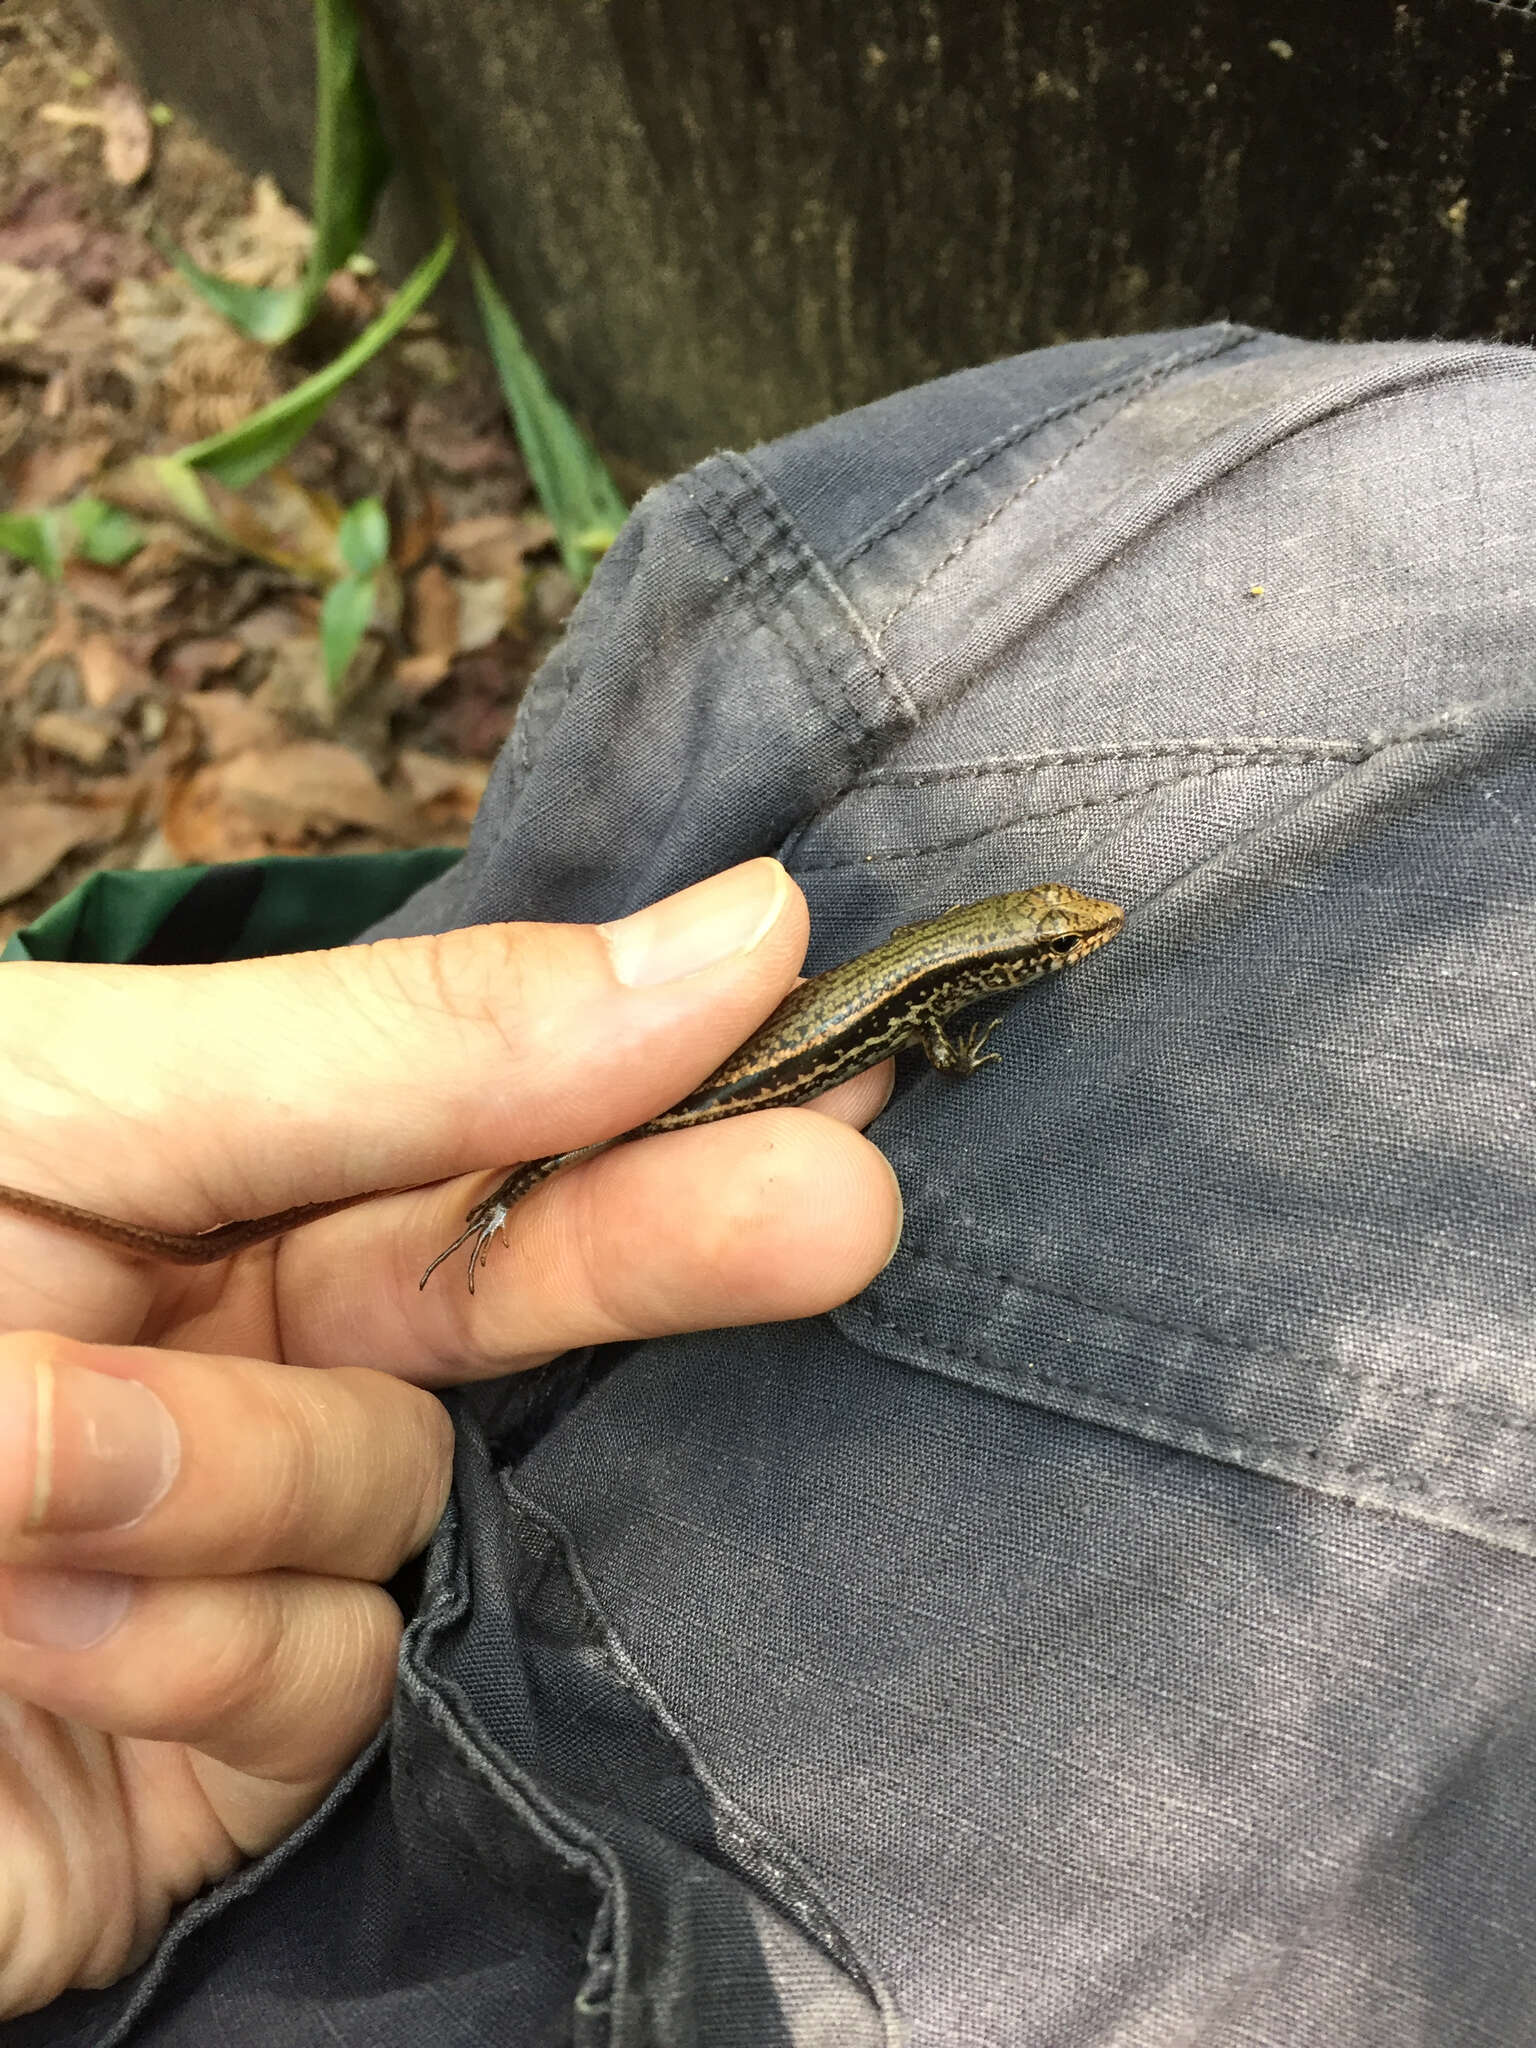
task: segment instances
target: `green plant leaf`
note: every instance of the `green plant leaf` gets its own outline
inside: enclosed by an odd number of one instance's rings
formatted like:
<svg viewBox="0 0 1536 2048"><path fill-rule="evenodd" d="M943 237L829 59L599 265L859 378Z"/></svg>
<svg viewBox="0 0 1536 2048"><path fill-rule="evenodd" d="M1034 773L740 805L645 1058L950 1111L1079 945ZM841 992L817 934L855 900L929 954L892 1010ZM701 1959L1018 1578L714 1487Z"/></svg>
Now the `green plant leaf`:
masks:
<svg viewBox="0 0 1536 2048"><path fill-rule="evenodd" d="M98 565L114 566L130 558L144 543L143 531L130 514L94 496L84 495L64 506L37 513L0 513L0 548L34 565L53 581L59 579L66 558L77 552Z"/></svg>
<svg viewBox="0 0 1536 2048"><path fill-rule="evenodd" d="M376 200L390 173L390 160L360 52L358 20L351 0L316 0L315 21L317 109L312 211L316 232L309 268L318 278L316 300L327 278L346 263L365 237Z"/></svg>
<svg viewBox="0 0 1536 2048"><path fill-rule="evenodd" d="M93 496L81 496L67 508L78 552L91 562L103 566L116 566L129 559L144 545L145 536L139 524L128 512Z"/></svg>
<svg viewBox="0 0 1536 2048"><path fill-rule="evenodd" d="M66 551L60 514L51 511L39 513L0 513L0 548L37 568L51 580L58 580Z"/></svg>
<svg viewBox="0 0 1536 2048"><path fill-rule="evenodd" d="M376 581L373 576L353 576L342 577L327 590L321 609L320 636L328 685L333 693L337 691L373 615L376 596Z"/></svg>
<svg viewBox="0 0 1536 2048"><path fill-rule="evenodd" d="M316 301L306 302L306 283L285 287L260 287L237 282L205 269L167 239L155 233L156 246L208 305L241 334L271 347L280 344L299 331L313 311Z"/></svg>
<svg viewBox="0 0 1536 2048"><path fill-rule="evenodd" d="M361 61L358 22L351 0L315 0L316 110L311 207L315 234L302 281L290 287L257 287L238 283L206 270L165 239L156 237L163 252L205 301L242 333L271 346L282 342L300 330L314 314L329 277L352 257L366 234L376 199L389 174L390 164L370 86Z"/></svg>
<svg viewBox="0 0 1536 2048"><path fill-rule="evenodd" d="M284 457L311 427L340 387L387 344L429 297L450 262L456 245L456 223L449 223L436 249L415 269L378 316L341 355L291 391L229 429L179 451L178 462L206 472L237 491Z"/></svg>
<svg viewBox="0 0 1536 2048"><path fill-rule="evenodd" d="M474 288L489 346L527 467L543 509L555 526L558 544L568 573L582 587L627 516L627 505L600 457L552 391L522 337L511 312L478 252L470 252Z"/></svg>
<svg viewBox="0 0 1536 2048"><path fill-rule="evenodd" d="M376 496L356 501L344 514L337 532L338 550L348 569L360 577L372 576L383 566L388 557L390 538L389 521L382 503Z"/></svg>
<svg viewBox="0 0 1536 2048"><path fill-rule="evenodd" d="M143 467L149 480L165 497L174 513L191 524L212 531L217 523L203 483L180 454L164 457L144 457L129 468Z"/></svg>

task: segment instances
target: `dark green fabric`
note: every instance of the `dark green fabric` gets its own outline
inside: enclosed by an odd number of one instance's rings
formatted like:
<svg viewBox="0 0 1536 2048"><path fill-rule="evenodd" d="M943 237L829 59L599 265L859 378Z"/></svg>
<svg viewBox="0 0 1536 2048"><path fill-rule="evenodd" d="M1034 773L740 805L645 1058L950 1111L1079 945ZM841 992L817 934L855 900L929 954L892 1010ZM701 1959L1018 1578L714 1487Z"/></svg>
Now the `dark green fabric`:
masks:
<svg viewBox="0 0 1536 2048"><path fill-rule="evenodd" d="M303 858L277 856L253 861L148 872L116 871L97 873L8 941L0 960L192 963L269 956L346 944L460 859L459 848L431 848L389 853Z"/></svg>

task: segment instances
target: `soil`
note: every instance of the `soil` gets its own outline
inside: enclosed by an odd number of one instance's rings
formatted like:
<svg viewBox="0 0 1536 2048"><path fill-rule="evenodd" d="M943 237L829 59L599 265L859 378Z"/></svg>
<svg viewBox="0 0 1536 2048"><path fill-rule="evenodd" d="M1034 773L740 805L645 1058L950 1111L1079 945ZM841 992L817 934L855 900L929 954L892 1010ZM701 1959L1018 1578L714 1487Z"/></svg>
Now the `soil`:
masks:
<svg viewBox="0 0 1536 2048"><path fill-rule="evenodd" d="M557 638L576 595L536 505L489 366L424 313L346 387L282 470L217 505L230 546L179 522L164 502L133 484L132 465L233 425L345 347L386 301L366 263L336 275L317 319L293 344L272 352L225 326L167 262L154 238L167 237L207 267L252 284L285 284L302 273L309 225L266 178L249 178L176 114L144 106L115 50L77 1L0 0L0 509L37 511L88 491L135 506L147 543L117 566L71 559L58 581L0 551L0 942L96 869L462 842L526 680ZM391 515L391 556L370 630L337 689L327 685L319 637L320 598L337 571L336 528L345 506L376 493Z"/></svg>

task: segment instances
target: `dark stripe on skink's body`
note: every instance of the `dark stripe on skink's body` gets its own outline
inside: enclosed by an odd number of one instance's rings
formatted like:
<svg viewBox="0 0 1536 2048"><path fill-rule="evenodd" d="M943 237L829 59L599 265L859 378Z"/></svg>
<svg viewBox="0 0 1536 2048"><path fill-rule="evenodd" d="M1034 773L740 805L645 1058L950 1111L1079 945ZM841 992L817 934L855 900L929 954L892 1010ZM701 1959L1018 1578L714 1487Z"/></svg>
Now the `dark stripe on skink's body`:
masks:
<svg viewBox="0 0 1536 2048"><path fill-rule="evenodd" d="M981 1050L995 1023L956 1042L943 1029L946 1020L970 1005L1058 971L1107 943L1124 921L1119 906L1089 898L1060 883L963 905L925 923L900 928L882 946L806 981L789 994L760 1028L692 1093L666 1111L625 1134L516 1166L467 1217L465 1230L426 1270L421 1285L442 1260L473 1236L468 1285L512 1206L551 1174L620 1142L720 1120L761 1108L801 1104L915 1043L940 1070L965 1075L999 1055ZM135 1253L185 1265L212 1263L386 1190L301 1206L195 1233L174 1233L114 1219L47 1197L0 1185L0 1207L88 1235Z"/></svg>
<svg viewBox="0 0 1536 2048"><path fill-rule="evenodd" d="M694 1091L667 1111L616 1138L516 1166L467 1216L465 1230L427 1267L421 1286L444 1259L473 1237L468 1284L513 1205L551 1174L620 1142L709 1123L758 1109L800 1105L912 1044L921 1045L935 1068L964 1076L998 1055L981 1051L997 1020L957 1043L944 1031L945 1020L972 1004L1061 970L1109 941L1124 922L1120 907L1082 895L1065 884L1050 884L957 907L930 921L900 928L880 947L807 980L788 994L762 1026Z"/></svg>

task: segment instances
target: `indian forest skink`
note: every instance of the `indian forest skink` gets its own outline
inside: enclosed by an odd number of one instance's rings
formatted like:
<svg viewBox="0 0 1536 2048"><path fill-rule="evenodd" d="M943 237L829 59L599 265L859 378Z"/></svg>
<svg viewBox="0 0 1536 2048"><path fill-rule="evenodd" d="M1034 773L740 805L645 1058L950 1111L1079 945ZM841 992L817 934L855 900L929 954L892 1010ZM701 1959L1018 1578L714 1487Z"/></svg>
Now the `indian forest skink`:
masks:
<svg viewBox="0 0 1536 2048"><path fill-rule="evenodd" d="M518 1165L467 1216L465 1229L428 1267L420 1283L470 1238L469 1285L513 1206L545 1178L616 1143L721 1120L761 1108L797 1106L915 1044L938 1071L965 1077L1001 1055L983 1049L999 1018L954 1039L944 1029L948 1019L972 1004L1059 971L1105 945L1122 927L1124 911L1063 884L1048 884L957 907L929 921L900 927L877 948L809 979L790 992L758 1030L692 1093L663 1113L613 1138ZM0 1207L54 1223L140 1254L180 1264L208 1264L370 1197L362 1194L288 1209L197 1233L173 1233L111 1219L59 1201L0 1185Z"/></svg>

